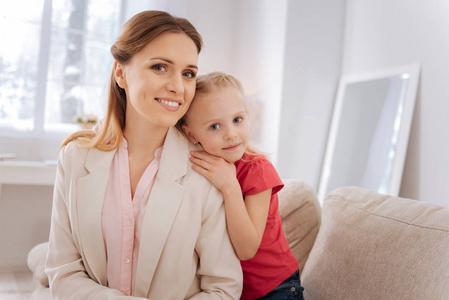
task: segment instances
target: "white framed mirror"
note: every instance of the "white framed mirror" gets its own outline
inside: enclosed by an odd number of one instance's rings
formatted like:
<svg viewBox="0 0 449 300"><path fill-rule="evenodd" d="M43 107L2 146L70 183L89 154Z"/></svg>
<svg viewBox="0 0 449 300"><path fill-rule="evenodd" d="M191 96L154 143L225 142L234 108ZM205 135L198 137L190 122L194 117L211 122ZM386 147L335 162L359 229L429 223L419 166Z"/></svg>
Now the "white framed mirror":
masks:
<svg viewBox="0 0 449 300"><path fill-rule="evenodd" d="M337 188L347 186L357 186L372 190L379 193L397 196L399 192L414 108L419 78L420 65L410 65L402 67L358 74L342 76L340 80L325 152L318 190L318 196L321 203L328 193Z"/></svg>

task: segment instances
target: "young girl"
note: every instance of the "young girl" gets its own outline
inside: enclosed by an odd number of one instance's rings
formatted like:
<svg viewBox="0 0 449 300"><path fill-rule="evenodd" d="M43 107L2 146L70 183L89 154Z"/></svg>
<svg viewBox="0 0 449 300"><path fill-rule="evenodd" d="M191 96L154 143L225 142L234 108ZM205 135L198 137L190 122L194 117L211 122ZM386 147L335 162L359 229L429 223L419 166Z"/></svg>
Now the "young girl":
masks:
<svg viewBox="0 0 449 300"><path fill-rule="evenodd" d="M281 218L278 212L278 201L277 192L284 186L273 166L263 155L249 148L249 120L242 87L239 81L230 75L218 72L198 77L195 96L190 108L179 124L190 141L194 144L199 144L206 150L191 152L191 162L194 170L205 177L223 193L228 230L234 248L241 261L244 278L244 284L241 299L303 299L299 276L299 265L290 250L282 230Z"/></svg>

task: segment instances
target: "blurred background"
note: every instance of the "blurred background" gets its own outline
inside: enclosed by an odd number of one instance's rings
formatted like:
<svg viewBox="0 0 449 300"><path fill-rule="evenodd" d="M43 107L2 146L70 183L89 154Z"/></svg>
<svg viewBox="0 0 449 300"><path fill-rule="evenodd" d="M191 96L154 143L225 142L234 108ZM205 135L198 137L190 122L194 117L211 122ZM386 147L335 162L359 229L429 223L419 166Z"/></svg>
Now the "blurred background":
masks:
<svg viewBox="0 0 449 300"><path fill-rule="evenodd" d="M164 10L190 20L203 37L204 45L199 61L200 74L215 71L223 71L238 77L244 85L253 116L252 139L257 146L270 154L282 178L301 179L317 190L339 80L342 75L412 64L421 64L421 75L399 196L449 206L449 141L449 83L449 2L437 0L418 1L396 0L279 0L275 1L265 0L141 0L15 0L0 2L0 154L18 161L46 162L50 165L56 160L62 139L80 127L79 121L104 117L106 101L106 85L113 62L109 50L125 21L139 11L150 9ZM0 184L0 236L4 246L0 246L0 269L24 267L24 258L31 246L47 239L52 193L51 184L31 184L26 181L22 184ZM10 176L3 170L0 179Z"/></svg>

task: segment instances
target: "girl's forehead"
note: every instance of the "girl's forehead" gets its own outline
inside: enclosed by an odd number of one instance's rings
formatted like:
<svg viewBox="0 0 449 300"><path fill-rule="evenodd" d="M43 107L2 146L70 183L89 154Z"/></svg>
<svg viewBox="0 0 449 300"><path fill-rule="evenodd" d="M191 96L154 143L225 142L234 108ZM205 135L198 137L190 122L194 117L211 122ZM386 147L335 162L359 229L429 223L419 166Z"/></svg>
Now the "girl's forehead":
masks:
<svg viewBox="0 0 449 300"><path fill-rule="evenodd" d="M193 108L199 112L201 111L204 115L211 114L224 117L229 116L238 112L246 111L246 107L242 98L239 94L229 93L211 93L198 98L199 101L193 103Z"/></svg>
<svg viewBox="0 0 449 300"><path fill-rule="evenodd" d="M240 92L237 88L231 86L229 87L214 87L209 90L206 92L200 92L195 95L195 99L197 98L199 99L213 102L214 100L215 102L222 101L229 101L229 102L233 101L240 102L244 103L244 100Z"/></svg>

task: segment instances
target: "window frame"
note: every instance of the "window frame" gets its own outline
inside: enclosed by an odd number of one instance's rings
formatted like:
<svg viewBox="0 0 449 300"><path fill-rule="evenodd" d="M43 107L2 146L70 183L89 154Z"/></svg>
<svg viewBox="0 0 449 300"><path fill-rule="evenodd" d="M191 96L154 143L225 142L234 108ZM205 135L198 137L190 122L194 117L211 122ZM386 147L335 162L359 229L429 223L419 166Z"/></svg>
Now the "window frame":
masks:
<svg viewBox="0 0 449 300"><path fill-rule="evenodd" d="M33 112L34 116L33 129L28 131L24 131L9 127L0 127L0 154L13 154L17 160L32 161L56 161L59 151L63 139L76 130L76 124L72 127L55 130L49 130L45 131L45 111L47 88L48 75L51 52L52 26L53 4L53 0L43 0L43 5L42 14L40 22L41 23L37 61L36 90L34 98L35 104ZM127 0L119 0L119 27L121 28L128 18L130 13L134 14L142 10L149 8L152 0L142 1L139 5L133 4Z"/></svg>
<svg viewBox="0 0 449 300"><path fill-rule="evenodd" d="M36 88L34 97L33 124L33 130L25 131L7 127L0 127L0 139L7 138L11 139L11 144L16 139L43 139L51 141L57 140L61 140L72 132L77 127L68 125L69 128L55 131L51 130L45 130L45 116L47 89L48 75L51 51L52 29L53 0L43 0L43 6L40 24L41 25L37 60L37 69ZM119 20L120 28L125 23L127 16L127 12L129 4L127 0L119 0L120 11L119 12ZM4 151L0 146L0 153Z"/></svg>

